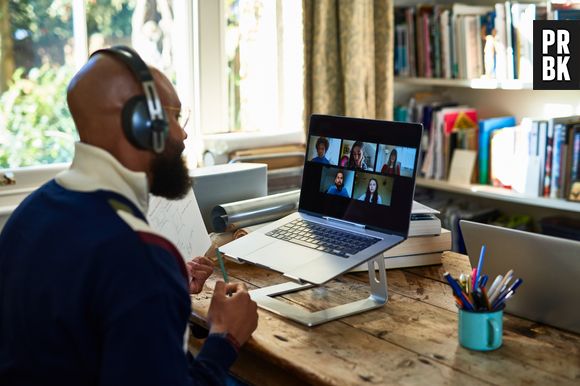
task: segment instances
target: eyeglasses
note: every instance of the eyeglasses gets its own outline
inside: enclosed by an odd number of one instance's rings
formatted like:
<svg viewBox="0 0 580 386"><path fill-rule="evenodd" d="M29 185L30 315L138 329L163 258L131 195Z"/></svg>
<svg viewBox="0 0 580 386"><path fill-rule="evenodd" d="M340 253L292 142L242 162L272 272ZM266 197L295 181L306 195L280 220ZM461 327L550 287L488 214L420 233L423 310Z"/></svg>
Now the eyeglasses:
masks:
<svg viewBox="0 0 580 386"><path fill-rule="evenodd" d="M187 125L189 121L190 115L190 109L186 107L180 107L182 108L170 106L163 106L167 113L172 113L176 114L176 119L181 128L184 129Z"/></svg>

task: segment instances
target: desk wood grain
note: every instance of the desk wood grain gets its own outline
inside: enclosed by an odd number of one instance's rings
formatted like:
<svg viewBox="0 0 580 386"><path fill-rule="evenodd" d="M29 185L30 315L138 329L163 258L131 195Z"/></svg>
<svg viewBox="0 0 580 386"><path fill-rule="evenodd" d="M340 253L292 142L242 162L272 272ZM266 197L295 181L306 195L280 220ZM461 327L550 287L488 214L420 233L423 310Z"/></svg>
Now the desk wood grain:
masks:
<svg viewBox="0 0 580 386"><path fill-rule="evenodd" d="M580 384L580 336L575 334L508 315L504 316L504 341L501 349L485 353L470 351L459 346L457 338L457 312L451 290L443 281L443 272L448 271L457 278L461 272L470 272L470 265L466 256L449 252L443 254L442 265L387 271L389 301L384 307L311 328L306 327L260 309L258 327L250 340L243 348L232 372L249 383L259 385L299 385L448 384L474 385L481 384L524 384L529 385ZM283 300L312 311L368 297L368 273L358 273L343 276L325 286L284 296ZM227 267L232 280L244 281L250 289L287 281L277 273L252 266L228 262ZM204 325L213 286L219 275L213 274L202 293L192 297L195 322ZM203 341L192 339L190 347L195 353Z"/></svg>

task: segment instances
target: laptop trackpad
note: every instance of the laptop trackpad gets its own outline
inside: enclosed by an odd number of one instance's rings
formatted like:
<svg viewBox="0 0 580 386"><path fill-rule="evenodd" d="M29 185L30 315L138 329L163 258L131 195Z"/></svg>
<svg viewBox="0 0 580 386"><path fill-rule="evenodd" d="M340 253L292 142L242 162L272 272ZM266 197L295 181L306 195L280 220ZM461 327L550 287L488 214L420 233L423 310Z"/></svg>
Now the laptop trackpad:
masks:
<svg viewBox="0 0 580 386"><path fill-rule="evenodd" d="M247 260L272 269L279 272L284 273L291 271L297 267L309 262L324 255L323 252L307 248L286 242L282 244L277 242L261 248L251 253L247 256Z"/></svg>

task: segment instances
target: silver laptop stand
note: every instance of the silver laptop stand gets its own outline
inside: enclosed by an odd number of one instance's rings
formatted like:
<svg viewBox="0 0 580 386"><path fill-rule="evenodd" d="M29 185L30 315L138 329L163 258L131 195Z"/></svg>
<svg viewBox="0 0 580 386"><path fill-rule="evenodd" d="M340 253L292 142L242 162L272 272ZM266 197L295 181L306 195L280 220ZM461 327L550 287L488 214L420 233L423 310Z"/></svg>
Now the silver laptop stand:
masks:
<svg viewBox="0 0 580 386"><path fill-rule="evenodd" d="M387 280L383 254L381 253L368 262L369 284L370 282L371 293L368 298L337 306L323 310L312 312L299 307L279 300L273 297L315 287L317 285L309 284L299 284L292 282L288 282L280 284L249 291L252 299L261 307L276 314L287 318L310 327L351 315L383 306L388 300ZM375 263L378 267L379 277L378 279L375 270Z"/></svg>

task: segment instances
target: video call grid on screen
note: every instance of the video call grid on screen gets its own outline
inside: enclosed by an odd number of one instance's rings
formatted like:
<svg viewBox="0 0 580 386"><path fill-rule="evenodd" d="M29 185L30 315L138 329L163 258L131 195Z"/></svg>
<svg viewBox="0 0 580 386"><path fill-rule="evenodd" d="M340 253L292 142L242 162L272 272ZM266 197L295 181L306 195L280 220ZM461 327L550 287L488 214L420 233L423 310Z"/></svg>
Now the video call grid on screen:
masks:
<svg viewBox="0 0 580 386"><path fill-rule="evenodd" d="M412 204L408 197L413 195L419 142L420 144L421 125L413 124L314 115L311 119L300 204L302 210L316 214L367 224L376 229L400 229L405 235L408 228L408 222L406 206Z"/></svg>

